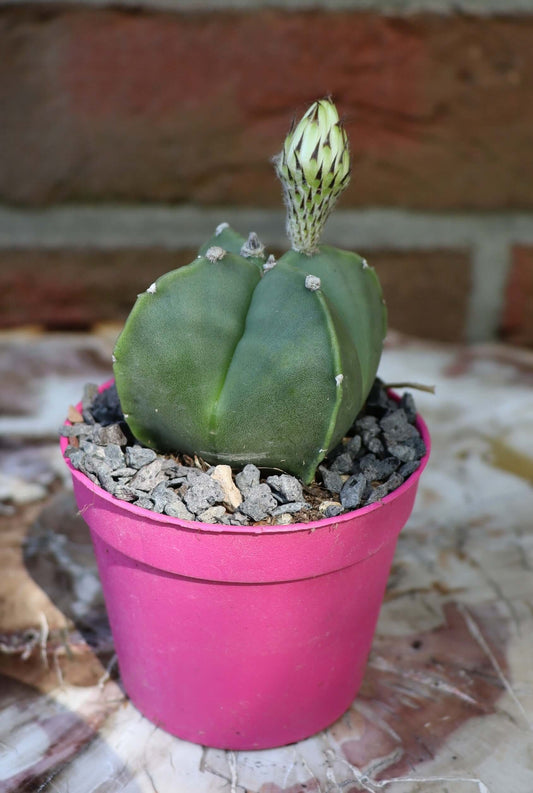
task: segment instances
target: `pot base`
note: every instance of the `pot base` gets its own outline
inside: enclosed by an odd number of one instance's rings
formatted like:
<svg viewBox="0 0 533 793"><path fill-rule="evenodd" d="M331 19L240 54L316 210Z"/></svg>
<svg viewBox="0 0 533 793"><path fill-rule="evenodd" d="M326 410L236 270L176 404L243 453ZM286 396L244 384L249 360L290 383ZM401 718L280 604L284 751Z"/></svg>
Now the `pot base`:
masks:
<svg viewBox="0 0 533 793"><path fill-rule="evenodd" d="M272 748L307 738L336 721L349 708L361 683L395 547L395 537L377 553L362 562L328 574L295 581L255 584L203 581L157 571L146 565L133 562L93 534L95 548L123 683L134 705L155 724L182 739L222 749L248 750Z"/></svg>

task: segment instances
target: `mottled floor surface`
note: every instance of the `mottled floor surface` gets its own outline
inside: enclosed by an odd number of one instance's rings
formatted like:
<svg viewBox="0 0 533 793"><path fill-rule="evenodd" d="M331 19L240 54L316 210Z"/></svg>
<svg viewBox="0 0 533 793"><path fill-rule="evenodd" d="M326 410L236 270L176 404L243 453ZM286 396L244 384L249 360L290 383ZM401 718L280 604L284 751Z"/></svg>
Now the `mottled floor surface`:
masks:
<svg viewBox="0 0 533 793"><path fill-rule="evenodd" d="M55 437L69 403L78 401L84 382L107 380L116 328L105 328L91 335L44 335L31 331L0 335L0 791L49 791L53 793L154 793L281 793L370 791L396 793L533 793L533 353L502 347L459 348L433 345L392 337L379 373L389 383L407 380L437 385L436 396L420 392L416 399L433 435L432 460L422 479L415 511L401 536L362 691L347 714L330 729L302 743L272 751L237 753L206 749L171 737L145 720L126 699L121 688L87 529L77 513Z"/></svg>

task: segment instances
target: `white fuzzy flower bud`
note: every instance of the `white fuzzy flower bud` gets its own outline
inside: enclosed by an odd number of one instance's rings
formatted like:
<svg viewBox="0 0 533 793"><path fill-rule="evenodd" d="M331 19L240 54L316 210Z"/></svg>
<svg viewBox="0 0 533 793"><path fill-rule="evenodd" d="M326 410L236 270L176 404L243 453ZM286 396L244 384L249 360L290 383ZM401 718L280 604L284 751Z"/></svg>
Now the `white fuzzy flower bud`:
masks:
<svg viewBox="0 0 533 793"><path fill-rule="evenodd" d="M327 97L314 103L295 127L288 134L281 152L274 160L277 174L282 183L287 210L287 230L293 249L309 254L316 252L324 225L338 197L350 182L350 158L347 137L333 102Z"/></svg>

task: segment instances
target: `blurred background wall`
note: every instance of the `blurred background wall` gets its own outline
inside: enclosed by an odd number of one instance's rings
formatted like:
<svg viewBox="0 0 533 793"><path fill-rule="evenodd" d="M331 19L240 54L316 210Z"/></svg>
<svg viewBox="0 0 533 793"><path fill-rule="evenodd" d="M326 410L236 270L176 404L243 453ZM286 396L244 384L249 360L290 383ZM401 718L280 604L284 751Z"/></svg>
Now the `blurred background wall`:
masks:
<svg viewBox="0 0 533 793"><path fill-rule="evenodd" d="M417 336L446 341L505 341L533 347L533 3L528 0L279 0L275 2L216 0L159 0L23 3L0 0L0 326L6 328L35 324L51 329L85 329L102 322L123 320L136 295L166 270L187 262L218 223L226 220L243 232L254 230L275 250L285 246L280 188L271 165L292 119L317 98L331 93L345 121L353 153L353 180L327 227L326 240L362 252L377 269L385 289L392 327Z"/></svg>

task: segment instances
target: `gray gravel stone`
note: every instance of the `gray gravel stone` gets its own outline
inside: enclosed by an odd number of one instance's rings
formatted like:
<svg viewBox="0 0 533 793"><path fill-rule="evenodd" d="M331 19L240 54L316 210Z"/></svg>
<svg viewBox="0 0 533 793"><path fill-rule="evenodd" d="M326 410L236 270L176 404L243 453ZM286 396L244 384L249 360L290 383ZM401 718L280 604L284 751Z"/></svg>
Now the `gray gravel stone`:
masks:
<svg viewBox="0 0 533 793"><path fill-rule="evenodd" d="M198 482L204 479L208 474L200 469L198 468L186 468L186 474L185 478L188 485L193 485Z"/></svg>
<svg viewBox="0 0 533 793"><path fill-rule="evenodd" d="M226 517L225 517L223 522L229 525L233 525L237 526L244 525L248 524L249 520L247 516L237 511L232 514L227 513Z"/></svg>
<svg viewBox="0 0 533 793"><path fill-rule="evenodd" d="M110 465L104 458L93 456L85 456L83 464L83 469L88 472L95 474L99 477L105 475L110 475L112 470Z"/></svg>
<svg viewBox="0 0 533 793"><path fill-rule="evenodd" d="M386 483L384 483L372 489L370 494L365 501L365 505L370 505L379 501L383 499L390 492Z"/></svg>
<svg viewBox="0 0 533 793"><path fill-rule="evenodd" d="M345 510L352 510L357 508L362 503L368 488L368 482L363 474L358 474L350 477L344 484L340 493L340 501Z"/></svg>
<svg viewBox="0 0 533 793"><path fill-rule="evenodd" d="M123 420L123 415L118 396L116 385L113 384L102 392L98 392L95 396L90 409L93 417L98 424L107 425Z"/></svg>
<svg viewBox="0 0 533 793"><path fill-rule="evenodd" d="M376 379L371 389L366 401L366 409L369 414L379 417L383 416L395 404L388 396L386 392L383 388L383 383L378 379Z"/></svg>
<svg viewBox="0 0 533 793"><path fill-rule="evenodd" d="M117 498L124 501L131 502L135 501L138 497L138 492L133 489L127 484L122 483L118 483L115 488L113 495Z"/></svg>
<svg viewBox="0 0 533 793"><path fill-rule="evenodd" d="M339 473L334 471L330 471L325 465L322 465L317 468L322 477L324 487L334 493L340 493L343 486L343 480Z"/></svg>
<svg viewBox="0 0 533 793"><path fill-rule="evenodd" d="M112 444L116 444L120 446L126 445L127 439L119 423L115 423L107 426L98 426L95 430L93 435L95 442L101 445Z"/></svg>
<svg viewBox="0 0 533 793"><path fill-rule="evenodd" d="M104 459L105 455L104 447L96 444L91 440L87 438L81 438L79 448L83 450L86 453L87 457Z"/></svg>
<svg viewBox="0 0 533 793"><path fill-rule="evenodd" d="M364 434L368 437L374 437L380 434L380 427L376 418L368 415L360 418L355 421L355 428L360 432L363 437L364 442Z"/></svg>
<svg viewBox="0 0 533 793"><path fill-rule="evenodd" d="M266 481L270 488L275 491L274 495L277 499L279 493L281 503L295 502L299 502L303 501L303 490L301 482L295 477L287 474L269 476Z"/></svg>
<svg viewBox="0 0 533 793"><path fill-rule="evenodd" d="M407 416L404 410L400 408L385 416L380 421L380 425L383 431L385 440L387 444L391 442L404 442L411 438L419 436L416 428L408 422Z"/></svg>
<svg viewBox="0 0 533 793"><path fill-rule="evenodd" d="M402 395L400 402L400 406L404 411L407 417L408 421L412 424L414 424L416 420L417 414L415 402L412 394L407 392Z"/></svg>
<svg viewBox="0 0 533 793"><path fill-rule="evenodd" d="M399 466L399 462L395 457L390 457L380 460L373 454L368 454L359 461L361 471L369 482L382 481L388 478Z"/></svg>
<svg viewBox="0 0 533 793"><path fill-rule="evenodd" d="M126 465L133 468L139 469L156 459L157 455L154 450L135 444L137 445L126 447L125 454Z"/></svg>
<svg viewBox="0 0 533 793"><path fill-rule="evenodd" d="M388 479L385 484L386 484L388 488L388 492L391 492L398 488L405 481L403 476L398 472L394 472Z"/></svg>
<svg viewBox="0 0 533 793"><path fill-rule="evenodd" d="M167 502L164 508L164 513L169 516L184 520L195 520L194 514L189 511L183 502L179 499Z"/></svg>
<svg viewBox="0 0 533 793"><path fill-rule="evenodd" d="M235 483L245 498L246 498L247 492L252 488L260 484L260 471L254 464L247 464L235 477Z"/></svg>
<svg viewBox="0 0 533 793"><path fill-rule="evenodd" d="M335 517L341 514L344 510L342 504L334 505L333 504L327 506L323 513L325 518Z"/></svg>
<svg viewBox="0 0 533 793"><path fill-rule="evenodd" d="M227 514L224 506L219 505L210 507L201 513L197 516L197 520L206 523L219 523L222 517Z"/></svg>
<svg viewBox="0 0 533 793"><path fill-rule="evenodd" d="M74 424L69 425L63 424L58 432L61 436L69 438L84 436L89 436L92 438L94 431L94 425L90 425L86 423L79 422Z"/></svg>
<svg viewBox="0 0 533 793"><path fill-rule="evenodd" d="M408 440L407 442L415 451L417 461L418 460L422 459L426 452L426 447L424 441L421 436L417 435Z"/></svg>
<svg viewBox="0 0 533 793"><path fill-rule="evenodd" d="M150 493L150 497L154 503L153 509L155 512L162 513L169 500L174 500L175 493L171 489L167 487L166 482L160 482Z"/></svg>
<svg viewBox="0 0 533 793"><path fill-rule="evenodd" d="M362 440L360 435L356 434L348 440L346 446L346 450L354 459L358 456L361 451L362 447Z"/></svg>
<svg viewBox="0 0 533 793"><path fill-rule="evenodd" d="M109 465L113 472L124 467L125 463L125 457L120 445L113 443L109 443L104 447L105 455L104 459ZM114 477L118 475L114 473Z"/></svg>
<svg viewBox="0 0 533 793"><path fill-rule="evenodd" d="M137 473L137 469L128 467L129 466L124 466L113 470L113 476L116 478L130 479Z"/></svg>
<svg viewBox="0 0 533 793"><path fill-rule="evenodd" d="M338 474L347 473L351 473L353 468L354 461L351 455L347 452L343 452L336 457L333 461L330 467L330 471L340 473Z"/></svg>
<svg viewBox="0 0 533 793"><path fill-rule="evenodd" d="M412 445L403 443L388 443L387 448L388 452L402 462L410 462L416 459L416 450Z"/></svg>
<svg viewBox="0 0 533 793"><path fill-rule="evenodd" d="M130 481L130 485L132 488L147 492L152 490L158 484L166 479L165 475L162 471L162 463L161 459L154 459L153 461L141 467Z"/></svg>
<svg viewBox="0 0 533 793"><path fill-rule="evenodd" d="M74 449L70 447L65 451L65 456L69 458L72 465L75 469L79 470L83 470L83 465L85 458L85 452L80 449Z"/></svg>
<svg viewBox="0 0 533 793"><path fill-rule="evenodd" d="M108 492L113 495L115 495L117 484L116 480L112 476L110 472L100 467L100 470L96 473L98 480L99 484Z"/></svg>
<svg viewBox="0 0 533 793"><path fill-rule="evenodd" d="M138 500L134 502L134 506L140 507L146 509L154 511L153 510L153 501L149 498L145 496L138 499Z"/></svg>
<svg viewBox="0 0 533 793"><path fill-rule="evenodd" d="M162 468L169 477L174 480L185 481L188 473L191 469L186 466L182 465L173 459L165 458L163 461L163 468Z"/></svg>
<svg viewBox="0 0 533 793"><path fill-rule="evenodd" d="M252 486L247 491L243 502L237 510L256 521L260 521L267 517L278 505L268 485L263 483Z"/></svg>
<svg viewBox="0 0 533 793"><path fill-rule="evenodd" d="M191 480L194 483L189 485L184 497L185 504L190 511L197 515L204 511L217 502L223 501L223 491L219 484L205 473L198 471L199 475L195 475Z"/></svg>
<svg viewBox="0 0 533 793"><path fill-rule="evenodd" d="M310 507L310 504L304 501L298 501L296 502L286 502L280 505L271 511L270 514L274 516L280 515L286 513L292 514L308 508Z"/></svg>
<svg viewBox="0 0 533 793"><path fill-rule="evenodd" d="M399 468L398 473L405 479L406 479L419 468L420 462L418 461L414 461L406 463Z"/></svg>
<svg viewBox="0 0 533 793"><path fill-rule="evenodd" d="M378 437L373 436L365 440L364 436L363 439L368 450L368 451L374 454L379 455L383 454L385 450L385 447L383 443Z"/></svg>

